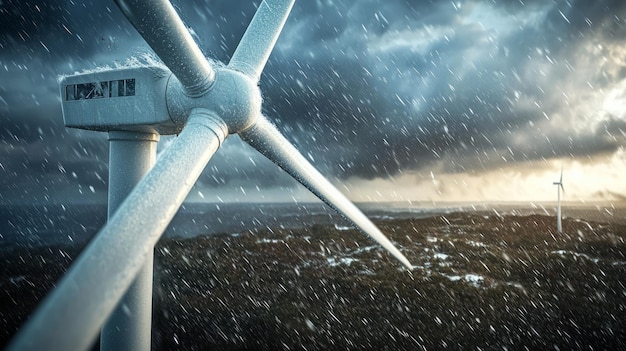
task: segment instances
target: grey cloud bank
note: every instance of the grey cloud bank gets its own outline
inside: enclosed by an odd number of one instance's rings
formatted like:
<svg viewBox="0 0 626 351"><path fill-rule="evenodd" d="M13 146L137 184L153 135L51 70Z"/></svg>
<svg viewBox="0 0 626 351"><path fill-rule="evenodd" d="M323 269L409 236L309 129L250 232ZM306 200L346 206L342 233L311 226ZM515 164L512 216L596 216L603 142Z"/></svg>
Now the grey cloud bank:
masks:
<svg viewBox="0 0 626 351"><path fill-rule="evenodd" d="M517 181L528 181L528 173L553 171L556 163L569 162L572 168L620 166L625 139L626 67L626 5L621 1L298 1L261 79L265 111L293 143L324 173L346 185L358 199L359 186L389 188L432 184L431 173L452 179L431 187L439 199L456 199L441 186L468 177L490 179L512 173L523 174ZM0 202L102 197L106 189L107 155L106 135L65 129L62 122L56 76L145 55L149 49L111 2L18 2L8 1L0 5L0 13L9 20L0 25ZM301 196L303 191L277 168L234 138L211 161L196 188L204 194L242 194L230 198L287 196ZM185 1L174 3L206 55L227 62L259 2ZM489 191L468 192L466 197L490 198ZM608 191L605 186L587 191L586 196Z"/></svg>

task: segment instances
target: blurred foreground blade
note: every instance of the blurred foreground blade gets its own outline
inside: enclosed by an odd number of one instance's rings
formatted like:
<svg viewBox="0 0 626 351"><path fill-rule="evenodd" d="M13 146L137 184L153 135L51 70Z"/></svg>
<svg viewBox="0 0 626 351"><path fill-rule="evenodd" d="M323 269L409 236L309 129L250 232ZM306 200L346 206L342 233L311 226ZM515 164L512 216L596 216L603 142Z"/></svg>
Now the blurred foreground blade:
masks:
<svg viewBox="0 0 626 351"><path fill-rule="evenodd" d="M209 160L217 150L228 133L225 124L208 113L195 112L191 116L186 126L175 141L162 153L154 167L139 183L79 257L58 285L46 298L10 345L8 350L87 350L98 335L101 327L128 288L145 261L148 252L152 250Z"/></svg>
<svg viewBox="0 0 626 351"><path fill-rule="evenodd" d="M355 224L359 229L370 236L381 245L410 270L413 266L405 257L363 213L314 168L264 116L259 116L254 125L240 134L242 139L272 161L278 165L326 203Z"/></svg>
<svg viewBox="0 0 626 351"><path fill-rule="evenodd" d="M262 71L273 48L295 1L296 0L265 0L260 5L252 20L243 36L230 61L228 67L242 72L256 81L258 81Z"/></svg>
<svg viewBox="0 0 626 351"><path fill-rule="evenodd" d="M191 36L185 25L180 18L174 8L168 0L114 0L123 13L133 25L139 33L182 84L190 96L197 96L203 94L211 85L214 80L215 74L213 69Z"/></svg>

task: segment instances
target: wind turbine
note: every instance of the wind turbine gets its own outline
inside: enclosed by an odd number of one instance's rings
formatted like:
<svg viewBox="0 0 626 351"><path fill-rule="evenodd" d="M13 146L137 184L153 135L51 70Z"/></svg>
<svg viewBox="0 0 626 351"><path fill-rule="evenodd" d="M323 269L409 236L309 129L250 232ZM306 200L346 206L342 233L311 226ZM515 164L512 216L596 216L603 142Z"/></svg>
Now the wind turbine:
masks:
<svg viewBox="0 0 626 351"><path fill-rule="evenodd" d="M562 233L562 225L561 220L562 222L561 207L561 191L562 189L564 193L563 180L563 167L561 167L561 173L560 178L558 182L553 182L553 185L557 185L557 231L558 233Z"/></svg>
<svg viewBox="0 0 626 351"><path fill-rule="evenodd" d="M44 349L77 350L88 348L95 339L108 317L112 325L103 328L101 349L150 350L150 320L153 248L211 157L229 134L237 134L246 142L295 178L327 204L351 221L363 232L369 235L410 270L411 264L383 233L308 162L261 112L261 95L258 85L259 78L295 0L266 0L262 2L227 66L214 65L205 58L180 18L168 0L114 0L119 8L166 66L144 66L81 74L64 78L60 83L65 126L108 132L110 145L109 219L52 292L46 298L9 346L9 350L40 350ZM160 134L179 134L156 162L155 144Z"/></svg>

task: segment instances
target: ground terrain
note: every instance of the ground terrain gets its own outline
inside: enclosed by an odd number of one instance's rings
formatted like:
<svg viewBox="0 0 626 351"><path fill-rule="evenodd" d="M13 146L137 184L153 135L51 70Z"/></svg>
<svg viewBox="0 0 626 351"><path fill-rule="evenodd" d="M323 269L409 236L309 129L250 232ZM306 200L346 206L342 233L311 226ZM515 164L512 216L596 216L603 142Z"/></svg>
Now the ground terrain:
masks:
<svg viewBox="0 0 626 351"><path fill-rule="evenodd" d="M415 219L384 220L377 223L415 266L410 273L369 239L351 228L328 225L318 225L303 229L267 229L184 239L162 240L156 249L153 349L215 350L235 350L420 349L626 349L626 225L619 221L599 222L566 218L563 223L564 234L555 233L554 217L542 215L502 215L496 212L471 213L465 212ZM0 259L0 347L6 342L79 252L80 248L51 247L5 251Z"/></svg>

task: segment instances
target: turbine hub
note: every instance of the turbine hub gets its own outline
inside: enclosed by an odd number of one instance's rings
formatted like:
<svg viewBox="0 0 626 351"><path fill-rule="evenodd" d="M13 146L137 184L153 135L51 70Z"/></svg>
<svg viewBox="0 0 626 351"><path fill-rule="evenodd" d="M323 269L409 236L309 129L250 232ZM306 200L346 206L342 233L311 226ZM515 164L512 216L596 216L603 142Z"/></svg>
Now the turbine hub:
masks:
<svg viewBox="0 0 626 351"><path fill-rule="evenodd" d="M176 124L184 124L193 108L204 108L215 112L227 124L229 134L238 133L248 128L261 113L261 92L255 81L238 71L224 67L216 69L215 79L212 86L204 95L196 97L189 96L180 82L174 75L171 76L167 85L166 95L167 107L170 117Z"/></svg>

